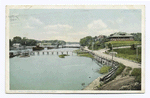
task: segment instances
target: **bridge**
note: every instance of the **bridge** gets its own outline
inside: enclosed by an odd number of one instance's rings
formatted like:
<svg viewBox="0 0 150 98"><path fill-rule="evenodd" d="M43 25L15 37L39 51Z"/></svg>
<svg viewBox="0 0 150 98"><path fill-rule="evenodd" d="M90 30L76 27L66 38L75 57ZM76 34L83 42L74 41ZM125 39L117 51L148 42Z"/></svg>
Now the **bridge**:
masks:
<svg viewBox="0 0 150 98"><path fill-rule="evenodd" d="M77 54L81 52L67 51L69 50L62 51L58 50L60 51L55 50L57 51L50 51L46 50L44 51L19 51L13 52L9 52L10 55L17 56L21 55L23 53L27 53L32 56L37 55L45 55L45 54L49 55L49 54L53 55L54 53L58 55L61 54L68 54L66 55L70 54L74 55L72 54L75 53ZM85 50L85 52L86 52L86 51Z"/></svg>

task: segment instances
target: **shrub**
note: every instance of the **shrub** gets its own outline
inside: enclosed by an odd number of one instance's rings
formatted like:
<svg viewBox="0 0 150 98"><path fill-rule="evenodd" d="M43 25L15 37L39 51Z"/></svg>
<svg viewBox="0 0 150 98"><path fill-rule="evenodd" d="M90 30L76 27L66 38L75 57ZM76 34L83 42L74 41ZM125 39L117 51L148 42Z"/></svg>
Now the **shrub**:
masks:
<svg viewBox="0 0 150 98"><path fill-rule="evenodd" d="M141 75L140 75L135 78L135 82L137 82L141 83Z"/></svg>
<svg viewBox="0 0 150 98"><path fill-rule="evenodd" d="M124 65L120 63L120 64L116 72L116 75L120 75L124 69L125 67L125 65Z"/></svg>
<svg viewBox="0 0 150 98"><path fill-rule="evenodd" d="M59 55L60 58L65 58L65 56L70 56L66 54Z"/></svg>
<svg viewBox="0 0 150 98"><path fill-rule="evenodd" d="M131 76L137 76L141 75L141 68L134 68L131 74Z"/></svg>
<svg viewBox="0 0 150 98"><path fill-rule="evenodd" d="M102 74L107 73L110 71L108 70L112 68L112 67L104 65L100 70L101 75Z"/></svg>

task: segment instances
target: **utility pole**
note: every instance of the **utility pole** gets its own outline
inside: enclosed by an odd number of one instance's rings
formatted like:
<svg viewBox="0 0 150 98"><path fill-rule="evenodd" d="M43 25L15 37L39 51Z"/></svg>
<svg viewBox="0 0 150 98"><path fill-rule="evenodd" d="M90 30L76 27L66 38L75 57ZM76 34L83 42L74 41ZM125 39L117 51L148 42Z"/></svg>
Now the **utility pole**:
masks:
<svg viewBox="0 0 150 98"><path fill-rule="evenodd" d="M112 46L112 61L113 59L113 44Z"/></svg>
<svg viewBox="0 0 150 98"><path fill-rule="evenodd" d="M138 61L138 46L136 46L136 57Z"/></svg>
<svg viewBox="0 0 150 98"><path fill-rule="evenodd" d="M113 44L112 46L112 67L113 65Z"/></svg>

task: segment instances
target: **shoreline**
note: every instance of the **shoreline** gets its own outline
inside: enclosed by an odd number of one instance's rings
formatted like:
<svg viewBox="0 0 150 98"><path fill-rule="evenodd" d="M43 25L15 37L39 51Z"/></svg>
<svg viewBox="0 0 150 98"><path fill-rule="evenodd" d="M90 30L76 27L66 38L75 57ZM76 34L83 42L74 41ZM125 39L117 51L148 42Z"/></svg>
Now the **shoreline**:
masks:
<svg viewBox="0 0 150 98"><path fill-rule="evenodd" d="M97 90L97 86L99 86L100 82L99 80L101 80L99 79L103 77L107 74L103 74L105 75L100 76L94 80L88 85L81 90Z"/></svg>

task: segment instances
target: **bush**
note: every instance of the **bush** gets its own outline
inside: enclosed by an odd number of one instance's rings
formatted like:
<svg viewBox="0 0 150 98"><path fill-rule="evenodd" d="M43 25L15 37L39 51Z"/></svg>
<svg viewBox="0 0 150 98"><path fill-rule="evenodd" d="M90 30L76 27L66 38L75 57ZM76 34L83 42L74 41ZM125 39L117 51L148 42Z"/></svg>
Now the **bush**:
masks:
<svg viewBox="0 0 150 98"><path fill-rule="evenodd" d="M135 50L136 49L136 45L135 44L131 45L131 48L129 49Z"/></svg>
<svg viewBox="0 0 150 98"><path fill-rule="evenodd" d="M120 75L124 69L125 67L125 65L124 65L120 63L120 64L116 72L116 75Z"/></svg>
<svg viewBox="0 0 150 98"><path fill-rule="evenodd" d="M60 58L65 58L65 56L70 56L66 54L59 55Z"/></svg>
<svg viewBox="0 0 150 98"><path fill-rule="evenodd" d="M100 70L99 72L102 74L107 73L110 71L108 70L112 68L112 67L104 65Z"/></svg>
<svg viewBox="0 0 150 98"><path fill-rule="evenodd" d="M134 68L131 74L131 76L139 76L140 75L141 77L141 68Z"/></svg>
<svg viewBox="0 0 150 98"><path fill-rule="evenodd" d="M141 75L140 75L135 78L135 82L137 82L141 83Z"/></svg>

